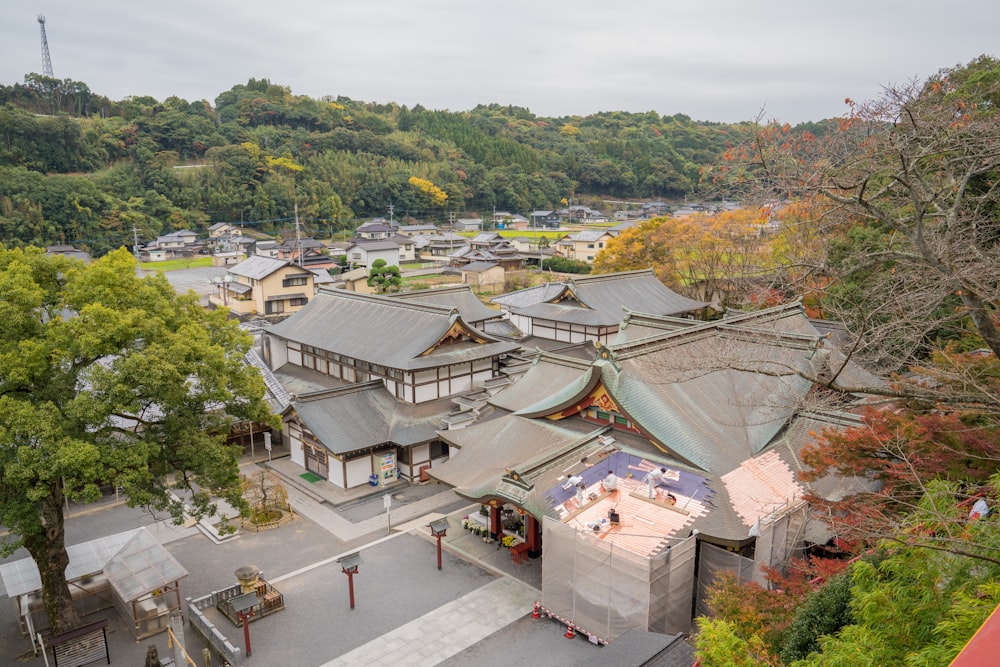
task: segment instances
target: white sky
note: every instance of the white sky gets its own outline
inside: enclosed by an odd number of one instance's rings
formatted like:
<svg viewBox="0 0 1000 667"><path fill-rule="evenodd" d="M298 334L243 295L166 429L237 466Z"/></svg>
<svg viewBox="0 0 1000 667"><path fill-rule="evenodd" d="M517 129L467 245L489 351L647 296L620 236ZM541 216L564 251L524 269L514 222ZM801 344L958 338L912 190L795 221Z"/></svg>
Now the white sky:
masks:
<svg viewBox="0 0 1000 667"><path fill-rule="evenodd" d="M5 0L0 7L0 83L22 82L25 73L43 71L37 15L44 13L54 75L85 82L93 91L117 100L133 94L213 101L218 94L255 76L292 88L294 94L346 96L353 99L458 111L493 102L527 107L540 116L584 115L599 111L683 113L697 120L735 122L754 118L763 108L765 117L794 123L843 115L847 97L860 101L875 97L883 86L924 78L942 68L965 63L982 54L999 55L1000 0L838 0L624 0L597 2L590 0L270 0Z"/></svg>

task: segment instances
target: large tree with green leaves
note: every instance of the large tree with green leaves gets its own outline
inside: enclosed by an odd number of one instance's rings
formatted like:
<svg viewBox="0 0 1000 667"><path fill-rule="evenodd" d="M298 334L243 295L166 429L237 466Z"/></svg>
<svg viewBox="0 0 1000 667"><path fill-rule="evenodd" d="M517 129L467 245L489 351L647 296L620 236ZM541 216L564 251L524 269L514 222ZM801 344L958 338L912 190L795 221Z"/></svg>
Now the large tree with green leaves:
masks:
<svg viewBox="0 0 1000 667"><path fill-rule="evenodd" d="M198 516L214 513L216 497L242 508L236 449L225 444L233 419L269 420L261 377L243 361L251 341L223 311L206 312L193 294L179 296L161 274L139 278L131 255L121 249L89 264L45 254L40 248L10 249L0 247L0 318L5 324L0 330L0 520L11 532L5 550L24 545L41 573L44 606L54 633L78 624L65 574L68 562L64 530L66 500L96 500L102 485L115 485L136 505L169 511L178 521L184 512Z"/></svg>

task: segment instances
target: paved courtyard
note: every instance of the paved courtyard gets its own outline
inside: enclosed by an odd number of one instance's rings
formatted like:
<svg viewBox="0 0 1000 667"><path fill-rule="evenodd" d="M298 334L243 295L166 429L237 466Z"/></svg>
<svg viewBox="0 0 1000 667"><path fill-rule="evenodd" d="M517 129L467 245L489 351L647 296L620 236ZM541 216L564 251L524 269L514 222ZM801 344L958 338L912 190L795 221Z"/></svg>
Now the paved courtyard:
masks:
<svg viewBox="0 0 1000 667"><path fill-rule="evenodd" d="M180 584L183 597L196 597L233 585L235 568L253 564L283 593L287 608L250 624L252 652L243 665L321 667L356 665L507 665L530 661L539 664L569 664L601 651L583 638L565 639L563 626L546 619L530 619L533 600L540 598L540 561L514 565L507 551L483 542L460 528L461 517L468 512L445 487L397 487L392 531L387 531L383 503L361 498L342 502L339 512L331 488L302 488L289 482L289 494L298 518L277 529L258 533L242 532L238 537L216 545L194 528L173 527L142 511L107 502L97 507L75 508L67 530L71 544L145 524L190 573ZM148 644L156 644L161 657L170 655L165 633L136 643L112 608L86 619L108 618L112 665L142 666ZM14 602L0 593L0 664L45 665L41 657L32 656L30 643L18 633ZM363 561L355 578L356 609L349 609L347 582L334 558L357 549ZM428 522L447 513L451 522L440 572L436 568L435 545L426 528ZM243 631L213 610L207 613L234 645L243 647ZM185 644L200 666L203 645L190 625L185 626ZM23 549L10 559L27 556Z"/></svg>

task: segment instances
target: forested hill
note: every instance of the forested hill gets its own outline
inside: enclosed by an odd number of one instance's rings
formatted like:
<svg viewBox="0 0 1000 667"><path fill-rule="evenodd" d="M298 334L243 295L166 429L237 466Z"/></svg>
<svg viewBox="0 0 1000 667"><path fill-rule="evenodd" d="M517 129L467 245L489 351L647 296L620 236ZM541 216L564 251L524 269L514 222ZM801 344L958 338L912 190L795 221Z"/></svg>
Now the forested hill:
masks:
<svg viewBox="0 0 1000 667"><path fill-rule="evenodd" d="M180 228L201 231L214 222L242 220L273 232L291 218L297 200L300 217L324 232L355 226L355 218L387 214L391 204L397 216L439 221L473 211L553 209L570 200L600 209L602 199L645 199L676 198L697 193L701 169L716 162L733 137L735 126L695 121L681 114L607 112L583 117L542 118L523 108L493 104L459 112L360 102L341 97L317 99L292 94L289 88L254 78L219 95L214 102L134 97L115 102L92 92L84 83L30 74L22 85L0 86L0 242L8 244L74 244L97 254L131 242L133 225L143 241Z"/></svg>

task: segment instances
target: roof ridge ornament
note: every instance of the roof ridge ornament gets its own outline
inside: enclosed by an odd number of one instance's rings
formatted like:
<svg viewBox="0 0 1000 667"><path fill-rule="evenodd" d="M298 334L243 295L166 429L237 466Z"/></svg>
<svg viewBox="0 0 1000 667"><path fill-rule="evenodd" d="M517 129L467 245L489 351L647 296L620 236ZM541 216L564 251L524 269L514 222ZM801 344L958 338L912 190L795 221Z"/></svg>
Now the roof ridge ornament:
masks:
<svg viewBox="0 0 1000 667"><path fill-rule="evenodd" d="M614 363L616 362L614 351L609 347L599 341L595 341L595 347L597 351L597 359Z"/></svg>

